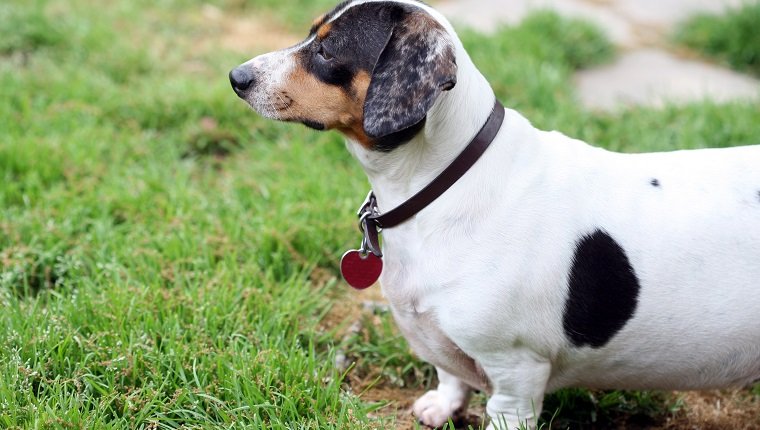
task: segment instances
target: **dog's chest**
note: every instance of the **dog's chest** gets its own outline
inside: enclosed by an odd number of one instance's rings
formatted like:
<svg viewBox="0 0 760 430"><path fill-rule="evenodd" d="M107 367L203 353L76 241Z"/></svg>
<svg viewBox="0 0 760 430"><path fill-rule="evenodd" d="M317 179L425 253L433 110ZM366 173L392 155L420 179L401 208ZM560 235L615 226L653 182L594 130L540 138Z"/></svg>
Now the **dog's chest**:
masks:
<svg viewBox="0 0 760 430"><path fill-rule="evenodd" d="M412 348L421 358L458 377L472 386L486 391L489 386L488 380L480 367L474 359L466 354L447 332L441 322L450 317L449 312L450 291L465 287L457 285L460 281L455 275L456 271L445 270L446 265L438 264L446 261L445 257L434 251L435 243L429 241L423 246L417 246L419 242L412 240L407 240L404 247L387 246L384 250L386 254L386 263L381 280L384 295L390 303L398 327Z"/></svg>
<svg viewBox="0 0 760 430"><path fill-rule="evenodd" d="M466 382L471 386L483 390L489 390L490 384L484 372L477 362L462 350L441 327L438 313L433 310L421 311L415 307L420 306L416 299L404 301L390 299L395 320L400 330L414 351L423 359Z"/></svg>

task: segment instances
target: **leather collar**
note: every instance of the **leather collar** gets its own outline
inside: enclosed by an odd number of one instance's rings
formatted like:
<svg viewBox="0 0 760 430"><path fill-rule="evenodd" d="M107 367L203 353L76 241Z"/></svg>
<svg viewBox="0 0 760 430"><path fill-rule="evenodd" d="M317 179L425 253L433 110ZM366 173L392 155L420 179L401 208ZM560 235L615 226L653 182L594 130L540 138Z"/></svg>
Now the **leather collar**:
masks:
<svg viewBox="0 0 760 430"><path fill-rule="evenodd" d="M395 208L385 213L380 214L377 207L377 199L371 190L364 203L359 210L360 228L364 234L364 238L362 247L365 252L369 251L378 257L382 256L379 245L378 234L380 229L395 227L417 214L445 192L473 166L493 141L500 129L505 116L505 110L502 104L496 99L492 110L487 120L479 132L457 157L434 180L413 196Z"/></svg>

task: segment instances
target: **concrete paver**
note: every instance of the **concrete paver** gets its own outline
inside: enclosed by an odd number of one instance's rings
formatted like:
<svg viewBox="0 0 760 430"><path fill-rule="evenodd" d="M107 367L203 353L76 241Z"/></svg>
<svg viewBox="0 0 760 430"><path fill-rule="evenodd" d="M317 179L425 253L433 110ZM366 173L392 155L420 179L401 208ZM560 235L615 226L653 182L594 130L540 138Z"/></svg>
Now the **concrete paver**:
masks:
<svg viewBox="0 0 760 430"><path fill-rule="evenodd" d="M575 80L582 103L588 108L609 110L628 105L647 105L658 106L665 102L686 102L708 98L718 101L741 99L760 99L760 82L756 79L710 63L680 57L666 48L667 37L677 23L696 13L719 13L727 8L741 5L746 0L449 0L435 5L455 23L469 26L484 32L491 32L502 24L515 25L534 10L549 9L566 16L585 19L598 25L621 50L614 63L578 73Z"/></svg>
<svg viewBox="0 0 760 430"><path fill-rule="evenodd" d="M752 100L757 98L760 88L757 80L725 68L699 61L679 58L659 49L644 48L621 55L613 64L579 72L575 77L579 97L584 106L600 110L614 110L621 106L640 105L660 106L666 103L679 103L703 99L709 99L721 102L742 99Z"/></svg>
<svg viewBox="0 0 760 430"><path fill-rule="evenodd" d="M737 7L742 5L746 0L616 0L605 2L615 9L620 13L639 25L655 25L668 27L687 18L696 13L720 13L729 7Z"/></svg>
<svg viewBox="0 0 760 430"><path fill-rule="evenodd" d="M605 30L610 37L615 43L624 44L633 43L635 36L628 20L620 17L613 9L582 0L455 0L448 0L435 6L455 23L472 27L487 33L492 32L502 24L516 25L529 14L538 10L553 10L567 16L583 18L595 23Z"/></svg>
<svg viewBox="0 0 760 430"><path fill-rule="evenodd" d="M619 45L628 47L635 46L642 41L647 42L651 39L653 31L659 33L670 28L675 24L696 13L718 13L730 7L740 6L745 0L447 0L435 6L454 21L487 32L493 31L501 24L517 24L527 15L535 10L550 9L567 16L583 18L595 23L607 32L613 42Z"/></svg>

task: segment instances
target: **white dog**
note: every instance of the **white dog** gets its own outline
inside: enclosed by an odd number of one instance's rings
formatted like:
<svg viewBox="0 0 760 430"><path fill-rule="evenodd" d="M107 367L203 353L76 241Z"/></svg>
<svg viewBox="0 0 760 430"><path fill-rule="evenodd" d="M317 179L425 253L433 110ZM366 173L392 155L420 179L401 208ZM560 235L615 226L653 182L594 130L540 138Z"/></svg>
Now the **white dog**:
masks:
<svg viewBox="0 0 760 430"><path fill-rule="evenodd" d="M612 153L556 133L537 130L515 110L494 109L494 92L468 56L447 19L426 5L412 0L352 0L316 20L307 40L294 47L254 58L229 73L235 91L259 113L273 119L301 122L315 129L338 129L348 137L347 147L365 169L377 200L369 215L392 211L436 178L494 115L504 113L503 124L483 156L453 177L454 184L425 207L415 207L410 218L383 231L384 268L379 280L401 330L419 356L437 366L439 386L417 400L412 410L425 425L439 426L467 404L471 388L488 391L489 428L508 428L536 421L546 392L569 386L630 389L695 389L746 385L760 378L760 146L633 155Z"/></svg>

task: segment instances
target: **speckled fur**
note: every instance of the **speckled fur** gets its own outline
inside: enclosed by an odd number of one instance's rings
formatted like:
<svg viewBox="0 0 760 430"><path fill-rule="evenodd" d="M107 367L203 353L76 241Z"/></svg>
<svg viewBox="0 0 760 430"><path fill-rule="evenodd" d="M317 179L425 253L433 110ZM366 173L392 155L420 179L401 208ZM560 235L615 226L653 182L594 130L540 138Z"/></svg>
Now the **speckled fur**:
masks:
<svg viewBox="0 0 760 430"><path fill-rule="evenodd" d="M427 113L442 92L453 88L456 83L456 63L454 46L444 28L428 15L421 12L414 12L409 14L395 26L391 39L375 67L364 106L364 127L367 134L374 138L383 137L411 127L424 119Z"/></svg>

